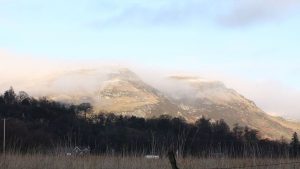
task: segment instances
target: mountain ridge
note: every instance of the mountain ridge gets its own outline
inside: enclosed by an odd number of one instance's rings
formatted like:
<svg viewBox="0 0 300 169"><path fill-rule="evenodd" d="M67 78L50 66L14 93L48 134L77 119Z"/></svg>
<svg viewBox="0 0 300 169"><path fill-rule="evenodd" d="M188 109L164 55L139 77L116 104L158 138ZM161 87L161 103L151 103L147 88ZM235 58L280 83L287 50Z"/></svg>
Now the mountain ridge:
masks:
<svg viewBox="0 0 300 169"><path fill-rule="evenodd" d="M219 81L205 79L194 76L174 75L165 78L176 87L169 92L162 91L144 82L140 77L130 70L126 68L122 68L111 71L102 72L95 70L73 71L70 73L63 73L54 78L49 81L45 80L42 84L47 84L47 89L55 91L58 88L63 88L58 92L45 92L50 99L72 103L90 102L94 106L95 113L102 112L112 113L124 115L143 117L147 118L156 117L161 115L180 116L188 121L193 122L202 116L216 120L224 119L231 127L238 123L243 126L247 126L260 131L263 138L280 139L283 137L287 139L296 131L300 133L300 123L290 122L281 118L276 118L266 113L262 110L252 101L248 99L234 90L226 87L225 84ZM72 88L68 85L74 85Z"/></svg>

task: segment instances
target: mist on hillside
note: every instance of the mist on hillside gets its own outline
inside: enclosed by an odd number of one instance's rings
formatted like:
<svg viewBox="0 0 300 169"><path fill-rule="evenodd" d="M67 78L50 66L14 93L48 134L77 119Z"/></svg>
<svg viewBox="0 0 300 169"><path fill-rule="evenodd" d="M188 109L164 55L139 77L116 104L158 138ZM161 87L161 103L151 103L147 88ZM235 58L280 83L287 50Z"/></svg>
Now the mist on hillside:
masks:
<svg viewBox="0 0 300 169"><path fill-rule="evenodd" d="M175 71L157 68L151 68L135 63L120 63L95 61L85 60L66 60L40 59L29 56L21 56L15 55L5 52L1 52L0 55L1 62L0 73L1 78L0 89L2 92L12 86L18 91L26 91L30 94L36 97L47 96L58 96L63 100L68 100L70 95L82 98L77 102L86 101L93 102L93 98L85 97L92 95L97 95L108 79L108 75L114 72L118 72L119 68L127 68L135 73L146 83L161 91L172 98L178 99L187 97L192 98L196 97L195 89L185 82L171 78L172 76L193 77L199 81L208 82L223 82L228 88L232 88L246 97L254 101L257 105L270 114L281 116L291 119L300 119L299 113L300 107L297 102L300 98L300 92L295 89L289 88L272 81L253 81L232 75L221 73L205 71L201 72L182 71L178 70Z"/></svg>

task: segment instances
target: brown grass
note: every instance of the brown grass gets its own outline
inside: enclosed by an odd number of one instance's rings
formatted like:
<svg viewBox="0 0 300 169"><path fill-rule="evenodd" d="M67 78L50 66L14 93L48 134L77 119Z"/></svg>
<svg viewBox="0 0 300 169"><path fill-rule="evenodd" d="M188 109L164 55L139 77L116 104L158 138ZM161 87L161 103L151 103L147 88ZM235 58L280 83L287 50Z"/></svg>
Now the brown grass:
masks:
<svg viewBox="0 0 300 169"><path fill-rule="evenodd" d="M115 156L93 156L95 155L81 157L65 156L46 155L40 154L28 154L24 155L18 154L9 154L5 157L0 155L0 168L3 169L171 169L168 159L164 158L156 160L152 159L146 159L143 157L125 156L127 157ZM180 169L206 169L220 167L230 167L245 166L261 164L283 163L295 161L296 160L282 159L239 159L217 158L190 158L178 158L178 165ZM254 167L254 169L293 169L300 168L300 164L294 165L293 163L288 165L283 165L264 167Z"/></svg>

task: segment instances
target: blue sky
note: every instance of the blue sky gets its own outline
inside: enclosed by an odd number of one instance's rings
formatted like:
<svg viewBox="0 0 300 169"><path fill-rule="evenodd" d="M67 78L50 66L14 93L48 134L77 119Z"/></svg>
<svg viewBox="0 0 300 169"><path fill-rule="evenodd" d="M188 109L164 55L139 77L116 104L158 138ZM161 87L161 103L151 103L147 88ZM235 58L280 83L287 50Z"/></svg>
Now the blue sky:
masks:
<svg viewBox="0 0 300 169"><path fill-rule="evenodd" d="M210 70L216 71L254 81L264 79L268 81L274 81L300 92L300 80L299 76L300 68L300 0L245 0L241 1L233 0L187 0L183 1L175 0L89 0L82 1L76 0L47 0L43 1L37 0L0 0L0 49L21 55L30 55L36 57L42 57L54 59L80 59L87 60L92 59L120 62L132 62L150 67L199 72Z"/></svg>

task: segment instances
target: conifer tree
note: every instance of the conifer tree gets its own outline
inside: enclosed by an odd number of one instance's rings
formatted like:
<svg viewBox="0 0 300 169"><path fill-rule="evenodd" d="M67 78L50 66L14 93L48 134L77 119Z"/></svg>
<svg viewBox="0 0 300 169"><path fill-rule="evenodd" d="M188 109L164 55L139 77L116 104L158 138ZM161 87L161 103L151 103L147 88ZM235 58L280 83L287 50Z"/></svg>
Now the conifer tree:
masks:
<svg viewBox="0 0 300 169"><path fill-rule="evenodd" d="M298 156L299 148L299 141L298 134L295 132L292 137L292 139L290 145L291 150L291 154L293 157L297 157Z"/></svg>

